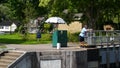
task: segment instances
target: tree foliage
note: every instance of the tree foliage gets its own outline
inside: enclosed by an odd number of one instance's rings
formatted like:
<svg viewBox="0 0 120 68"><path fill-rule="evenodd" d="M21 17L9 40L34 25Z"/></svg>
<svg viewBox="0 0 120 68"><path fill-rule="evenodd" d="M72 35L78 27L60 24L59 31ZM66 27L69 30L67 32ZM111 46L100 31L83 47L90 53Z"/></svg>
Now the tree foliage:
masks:
<svg viewBox="0 0 120 68"><path fill-rule="evenodd" d="M10 18L11 13L10 9L6 6L2 4L0 6L0 17L1 21L5 20L9 18Z"/></svg>
<svg viewBox="0 0 120 68"><path fill-rule="evenodd" d="M2 0L2 4L5 4L5 6L9 8L10 12L12 12L12 14L10 18L13 20L18 20L22 22L22 21L27 18L24 17L35 18L39 16L41 15L39 14L44 14L46 13L43 13L47 11L43 8L38 6L39 4L39 0L33 1L35 0L6 0L8 1L4 0L6 1L3 3L3 0ZM44 11L41 11L42 10Z"/></svg>
<svg viewBox="0 0 120 68"><path fill-rule="evenodd" d="M89 26L89 28L97 29L96 28L98 27L95 25L104 24L104 22L111 20L111 21L119 23L120 21L120 4L119 6L120 0L1 0L0 3L0 18L2 19L4 18L12 20L18 20L22 22L22 24L27 23L30 19L34 19L38 17L39 16L43 16L47 17L56 16L62 17L67 23L70 23L73 19L74 14L79 13L83 13L83 15L81 19L81 21Z"/></svg>
<svg viewBox="0 0 120 68"><path fill-rule="evenodd" d="M120 1L118 0L49 0L49 1L47 0L40 0L40 5L44 5L44 7L46 7L49 11L48 15L51 16L60 16L64 18L66 18L67 21L71 21L72 19L74 14L77 13L83 13L82 20L83 21L87 22L85 23L88 24L89 27L94 29L98 27L95 27L96 23L98 25L97 21L98 22L104 22L109 20L113 20L116 17L118 17L120 9L119 3ZM66 9L68 10L67 14L65 14L61 11L64 11ZM43 2L43 1L45 2L45 4L41 2Z"/></svg>

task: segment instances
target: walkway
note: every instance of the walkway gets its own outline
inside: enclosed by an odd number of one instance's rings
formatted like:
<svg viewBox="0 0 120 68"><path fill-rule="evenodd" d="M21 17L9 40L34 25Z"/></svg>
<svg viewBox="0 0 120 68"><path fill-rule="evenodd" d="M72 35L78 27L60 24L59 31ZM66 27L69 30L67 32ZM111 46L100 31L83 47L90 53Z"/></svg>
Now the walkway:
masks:
<svg viewBox="0 0 120 68"><path fill-rule="evenodd" d="M66 50L64 51L69 50L67 51L71 50L75 51L74 50L76 51L77 50L81 51L79 50L83 50L87 48L80 48L77 43L68 43L67 47L62 47L59 49L55 48L57 47L52 47L52 44L39 44L31 45L27 45L13 44L6 44L6 47L9 49L22 50L30 52L44 51L57 51L62 50L62 51Z"/></svg>

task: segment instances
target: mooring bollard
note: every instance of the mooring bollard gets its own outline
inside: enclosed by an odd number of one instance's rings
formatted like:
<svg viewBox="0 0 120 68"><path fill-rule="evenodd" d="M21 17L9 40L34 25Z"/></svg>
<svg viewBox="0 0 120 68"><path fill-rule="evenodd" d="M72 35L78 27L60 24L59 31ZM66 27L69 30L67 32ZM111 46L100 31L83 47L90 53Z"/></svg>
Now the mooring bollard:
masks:
<svg viewBox="0 0 120 68"><path fill-rule="evenodd" d="M61 47L60 43L57 43L57 49L60 49Z"/></svg>

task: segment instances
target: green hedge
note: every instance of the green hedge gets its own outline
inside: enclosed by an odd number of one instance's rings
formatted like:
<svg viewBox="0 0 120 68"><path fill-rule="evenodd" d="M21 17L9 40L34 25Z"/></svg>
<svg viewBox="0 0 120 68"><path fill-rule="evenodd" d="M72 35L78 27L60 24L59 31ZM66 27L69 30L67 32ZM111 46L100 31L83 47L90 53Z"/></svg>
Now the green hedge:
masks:
<svg viewBox="0 0 120 68"><path fill-rule="evenodd" d="M79 42L79 32L75 33L68 33L68 42Z"/></svg>

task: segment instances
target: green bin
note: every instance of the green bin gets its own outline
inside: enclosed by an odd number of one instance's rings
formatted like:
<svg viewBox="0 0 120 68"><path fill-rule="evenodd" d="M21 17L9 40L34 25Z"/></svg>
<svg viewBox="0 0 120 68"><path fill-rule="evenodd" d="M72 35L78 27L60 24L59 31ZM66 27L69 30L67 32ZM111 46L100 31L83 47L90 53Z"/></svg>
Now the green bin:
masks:
<svg viewBox="0 0 120 68"><path fill-rule="evenodd" d="M60 43L61 47L67 47L67 30L56 30L53 32L52 41L52 45L53 47L57 47L57 43Z"/></svg>

